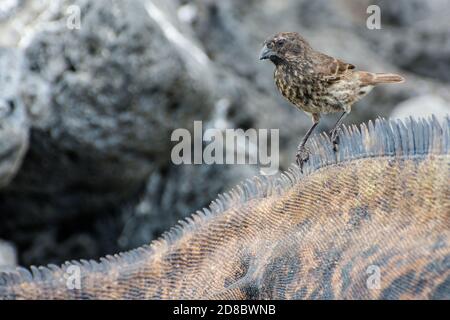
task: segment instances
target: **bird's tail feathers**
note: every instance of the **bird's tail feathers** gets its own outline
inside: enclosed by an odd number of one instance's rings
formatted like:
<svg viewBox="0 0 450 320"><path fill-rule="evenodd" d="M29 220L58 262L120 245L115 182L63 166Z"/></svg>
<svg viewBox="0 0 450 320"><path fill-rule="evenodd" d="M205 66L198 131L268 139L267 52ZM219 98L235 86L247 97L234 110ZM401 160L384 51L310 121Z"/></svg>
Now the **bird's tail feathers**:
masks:
<svg viewBox="0 0 450 320"><path fill-rule="evenodd" d="M405 79L401 76L396 74L390 73L379 73L361 72L360 77L361 81L366 85L388 84L391 83L401 83L405 81Z"/></svg>

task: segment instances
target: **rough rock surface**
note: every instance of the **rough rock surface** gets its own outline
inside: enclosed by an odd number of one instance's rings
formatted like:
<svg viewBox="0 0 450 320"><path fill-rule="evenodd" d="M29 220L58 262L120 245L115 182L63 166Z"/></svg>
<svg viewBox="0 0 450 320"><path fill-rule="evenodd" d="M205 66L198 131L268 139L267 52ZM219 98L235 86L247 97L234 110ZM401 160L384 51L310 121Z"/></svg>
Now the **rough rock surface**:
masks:
<svg viewBox="0 0 450 320"><path fill-rule="evenodd" d="M0 48L0 188L6 186L16 174L20 167L25 153L28 147L28 141L29 127L24 105L18 96L21 73L22 55L15 49Z"/></svg>
<svg viewBox="0 0 450 320"><path fill-rule="evenodd" d="M150 18L143 6L137 1L126 3L118 1L78 1L83 15L81 30L68 30L61 16L68 4L61 1L59 10L47 15L47 21L41 21L34 33L28 35L23 48L26 60L24 68L25 80L32 85L21 95L29 110L41 110L44 103L50 112L50 117L38 117L31 130L30 147L21 170L12 183L0 193L0 211L7 222L0 227L0 233L13 238L15 230L29 226L44 226L48 224L77 224L80 215L94 216L118 211L121 204L138 195L149 174L160 169L170 163L170 133L177 128L189 128L195 119L208 119L214 105L208 77L203 75L207 67L186 61L183 55L166 36L158 23ZM23 114L25 109L17 107L15 118ZM13 147L1 146L6 152ZM6 117L10 111L6 110L2 116ZM9 122L20 124L19 120ZM2 167L8 163L2 161Z"/></svg>
<svg viewBox="0 0 450 320"><path fill-rule="evenodd" d="M428 118L432 115L435 115L437 119L443 122L447 117L450 117L450 103L446 101L439 96L433 95L425 95L406 100L398 105L391 115L392 118L403 119L408 117L419 118Z"/></svg>
<svg viewBox="0 0 450 320"><path fill-rule="evenodd" d="M30 188L30 181L48 179L47 188L36 185L32 193L42 193L54 198L56 208L68 213L81 210L78 206L73 208L73 201L84 205L89 210L128 197L143 183L150 172L169 159L159 156L168 153L170 146L167 142L172 130L179 127L188 127L196 117L207 118L211 108L208 92L202 78L193 78L184 61L163 34L159 28L136 3L132 2L125 7L120 1L108 6L109 1L98 1L81 7L84 14L83 24L81 30L69 30L62 26L52 31L38 31L25 48L28 71L33 77L37 75L50 85L53 120L48 128L33 130L31 139L37 139L36 143L32 143L23 169L15 181L15 189L25 187ZM63 200L66 190L70 190L70 199ZM30 209L40 215L40 206ZM14 197L8 197L13 204L18 203Z"/></svg>
<svg viewBox="0 0 450 320"><path fill-rule="evenodd" d="M0 239L0 272L3 271L7 271L5 270L11 269L17 266L17 253L15 248L12 244L7 242Z"/></svg>
<svg viewBox="0 0 450 320"><path fill-rule="evenodd" d="M393 1L380 0L374 2L379 4L382 9L382 21L386 27L392 26L391 32L381 32L377 33L364 32L372 42L373 48L387 60L403 69L418 75L442 81L448 84L450 80L450 24L448 20L450 13L450 8L446 0L421 1L413 0Z"/></svg>

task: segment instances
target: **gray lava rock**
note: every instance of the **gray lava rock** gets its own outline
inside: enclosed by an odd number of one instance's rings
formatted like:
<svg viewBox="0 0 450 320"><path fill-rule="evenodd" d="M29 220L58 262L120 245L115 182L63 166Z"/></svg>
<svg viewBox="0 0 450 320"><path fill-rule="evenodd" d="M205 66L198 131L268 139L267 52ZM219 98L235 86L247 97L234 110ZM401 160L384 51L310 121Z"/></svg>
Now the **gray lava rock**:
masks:
<svg viewBox="0 0 450 320"><path fill-rule="evenodd" d="M383 0L376 1L372 3L378 5L381 9L381 16L383 24L388 24L396 26L413 26L417 23L422 19L427 17L430 13L431 8L433 1L407 0L399 0L395 1Z"/></svg>
<svg viewBox="0 0 450 320"><path fill-rule="evenodd" d="M445 101L442 97L434 95L424 95L418 97L412 98L403 102L396 106L394 110L391 115L392 118L403 119L401 118L413 117L417 119L422 118L428 118L434 115L439 120L443 122L445 118L450 117L450 101Z"/></svg>
<svg viewBox="0 0 450 320"><path fill-rule="evenodd" d="M202 64L180 50L178 41L190 45L189 38L181 33L181 38L172 38L166 32L164 21L157 20L140 1L80 1L58 1L56 11L54 7L46 13L47 21L42 21L25 42L24 82L29 84L20 94L26 104L32 124L30 147L20 171L12 183L0 193L0 216L8 222L0 225L0 234L10 236L22 228L66 224L81 225L83 220L94 223L91 219L120 211L120 205L137 196L150 174L170 164L170 134L175 128L192 128L193 120L208 120L214 107L211 81L207 59ZM65 13L69 4L81 7L81 29L67 29ZM18 120L7 122L20 124L26 113L22 104L14 103L14 108L7 109L0 116ZM0 152L4 149L8 157L16 156L11 149L27 136L22 134L14 140L13 131L4 125L3 129L10 137L8 145L0 144ZM1 161L0 178L5 182L11 180L3 171L10 162ZM31 234L17 244L22 247L31 240ZM60 235L54 237L64 238L69 235Z"/></svg>
<svg viewBox="0 0 450 320"><path fill-rule="evenodd" d="M121 223L122 228L119 240L119 244L122 250L130 249L145 243L149 243L166 231L176 225L178 221L207 206L220 194L224 192L246 177L252 177L258 173L256 167L243 166L203 165L199 166L189 165L187 166L170 166L166 172L156 172L149 177L145 191L137 203L124 208Z"/></svg>
<svg viewBox="0 0 450 320"><path fill-rule="evenodd" d="M33 128L30 150L24 165L11 190L21 190L20 198L36 195L36 199L46 198L45 206L49 207L54 201L55 211L72 212L89 211L101 209L102 203L117 202L135 193L152 171L170 161L170 134L175 128L191 126L194 119L207 118L213 105L206 80L198 73L196 78L172 43L166 37L157 22L151 19L139 2L133 1L126 4L114 1L78 2L82 11L82 29L69 31L63 24L49 31L37 31L25 50L30 77L38 77L44 80L51 93L52 122L45 128ZM16 196L7 191L3 194L2 212L15 210L21 207ZM32 208L29 200L26 209L31 214L42 215L42 205ZM29 107L33 110L34 102Z"/></svg>
<svg viewBox="0 0 450 320"><path fill-rule="evenodd" d="M16 249L11 243L4 241L0 239L0 271L5 271L13 268L18 265L17 264L17 254Z"/></svg>
<svg viewBox="0 0 450 320"><path fill-rule="evenodd" d="M447 1L440 0L424 1L376 1L380 6L385 30L389 24L396 26L381 32L365 32L366 37L371 40L374 49L381 53L385 59L410 72L432 79L437 79L449 83L450 79L450 26L448 19L450 12L450 8Z"/></svg>
<svg viewBox="0 0 450 320"><path fill-rule="evenodd" d="M0 188L4 187L9 184L19 169L28 146L29 125L25 108L18 95L21 76L22 57L18 50L12 49L0 48Z"/></svg>

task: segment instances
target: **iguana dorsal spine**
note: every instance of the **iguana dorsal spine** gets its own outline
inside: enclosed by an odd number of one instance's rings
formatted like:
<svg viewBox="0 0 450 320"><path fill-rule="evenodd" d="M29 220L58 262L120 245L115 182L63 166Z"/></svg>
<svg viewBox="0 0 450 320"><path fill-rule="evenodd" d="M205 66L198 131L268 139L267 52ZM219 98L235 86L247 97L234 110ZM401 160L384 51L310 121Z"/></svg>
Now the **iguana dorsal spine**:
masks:
<svg viewBox="0 0 450 320"><path fill-rule="evenodd" d="M184 220L151 244L131 251L102 258L98 261L72 261L60 266L18 268L14 271L0 274L0 298L7 299L189 299L212 298L235 299L363 299L450 298L450 118L441 125L435 117L427 121L410 119L406 122L378 120L359 127L351 126L343 129L338 154L334 152L328 137L323 134L311 139L312 155L302 174L295 165L277 178L261 177L251 179L222 195L207 208ZM67 280L68 268L77 266L81 273L81 288L68 289Z"/></svg>

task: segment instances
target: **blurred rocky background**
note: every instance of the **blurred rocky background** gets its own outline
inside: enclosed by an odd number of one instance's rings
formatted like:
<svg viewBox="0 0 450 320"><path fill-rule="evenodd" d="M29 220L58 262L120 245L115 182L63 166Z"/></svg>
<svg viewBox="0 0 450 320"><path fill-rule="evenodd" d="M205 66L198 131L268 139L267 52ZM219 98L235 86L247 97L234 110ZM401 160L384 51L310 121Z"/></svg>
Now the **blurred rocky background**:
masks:
<svg viewBox="0 0 450 320"><path fill-rule="evenodd" d="M207 205L217 194L258 173L257 166L191 165L175 166L170 161L172 131L178 128L192 128L194 120L201 120L210 128L280 128L281 169L285 169L293 159L298 142L312 121L284 101L275 89L272 78L273 65L257 60L263 39L279 31L299 31L317 49L374 72L390 71L404 74L408 81L402 85L380 87L357 105L347 123L358 123L379 117L427 116L432 112L443 118L450 110L450 4L449 0L379 0L367 1L337 0L247 0L0 0L0 238L9 242L0 241L0 265L16 264L16 247L19 265L59 263L67 259L91 258L132 248L151 241L184 217ZM370 30L366 27L367 7L373 3L381 7L382 30ZM81 29L68 29L68 20L80 9ZM319 130L327 130L336 120L336 116L326 116Z"/></svg>

